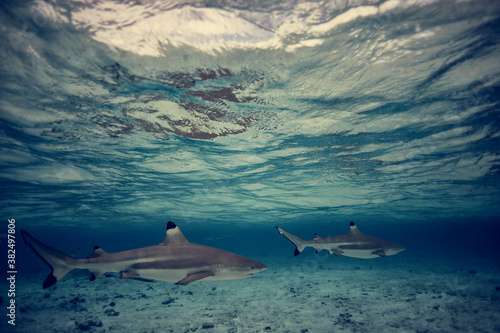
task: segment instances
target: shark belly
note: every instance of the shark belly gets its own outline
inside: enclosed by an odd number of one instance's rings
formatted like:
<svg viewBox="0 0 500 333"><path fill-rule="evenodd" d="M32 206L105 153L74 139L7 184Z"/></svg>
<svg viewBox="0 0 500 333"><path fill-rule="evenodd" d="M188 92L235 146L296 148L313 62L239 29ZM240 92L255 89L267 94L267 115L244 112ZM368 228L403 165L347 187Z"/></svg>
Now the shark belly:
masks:
<svg viewBox="0 0 500 333"><path fill-rule="evenodd" d="M202 272L206 273L208 275L202 279L204 281L218 281L225 280L242 279L247 278L252 276L254 274L243 274L232 272L228 270L227 272L223 271L214 272L209 268L200 267L195 269L148 269L138 270L134 271L138 274L138 277L147 279L171 282L178 282L184 279L188 276Z"/></svg>
<svg viewBox="0 0 500 333"><path fill-rule="evenodd" d="M345 256L363 259L371 259L380 257L380 255L376 254L377 250L378 249L341 249L341 253L340 254Z"/></svg>
<svg viewBox="0 0 500 333"><path fill-rule="evenodd" d="M177 282L183 280L187 276L196 273L200 271L209 271L201 267L196 269L183 268L171 269L157 269L153 268L149 269L142 269L134 270L138 275L138 277L153 280L165 281L170 282Z"/></svg>
<svg viewBox="0 0 500 333"><path fill-rule="evenodd" d="M379 248L367 246L363 243L361 246L357 244L355 245L343 243L314 243L309 245L319 252L323 250L329 251L329 254L341 255L349 257L364 259L371 259L380 257L383 250Z"/></svg>

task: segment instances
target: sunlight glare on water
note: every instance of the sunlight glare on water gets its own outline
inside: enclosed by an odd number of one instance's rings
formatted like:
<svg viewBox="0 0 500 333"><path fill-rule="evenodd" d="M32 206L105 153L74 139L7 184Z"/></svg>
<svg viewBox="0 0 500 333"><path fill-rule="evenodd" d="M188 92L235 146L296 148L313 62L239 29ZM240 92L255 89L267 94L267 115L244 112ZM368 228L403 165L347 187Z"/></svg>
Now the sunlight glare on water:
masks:
<svg viewBox="0 0 500 333"><path fill-rule="evenodd" d="M101 224L147 222L169 219L187 222L268 223L347 218L404 221L427 218L499 216L498 155L499 140L498 93L500 64L498 3L493 1L368 1L215 3L211 2L171 2L67 1L63 7L44 1L8 2L1 9L2 71L0 111L2 147L0 176L2 183L1 216L14 214L29 224Z"/></svg>

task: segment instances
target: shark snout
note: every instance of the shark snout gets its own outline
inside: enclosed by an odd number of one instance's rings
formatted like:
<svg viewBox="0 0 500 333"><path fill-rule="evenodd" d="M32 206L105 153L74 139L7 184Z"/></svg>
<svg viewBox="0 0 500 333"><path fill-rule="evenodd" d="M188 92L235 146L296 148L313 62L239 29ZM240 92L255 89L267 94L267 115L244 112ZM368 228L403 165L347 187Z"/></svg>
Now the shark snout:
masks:
<svg viewBox="0 0 500 333"><path fill-rule="evenodd" d="M397 245L397 250L398 252L402 252L403 251L407 249L405 247L398 244Z"/></svg>
<svg viewBox="0 0 500 333"><path fill-rule="evenodd" d="M266 270L268 267L264 264L257 262L256 262L252 264L252 265L248 267L249 271L249 274L252 275Z"/></svg>
<svg viewBox="0 0 500 333"><path fill-rule="evenodd" d="M261 264L258 266L254 268L258 270L258 272L266 271L265 270L269 267L264 264Z"/></svg>
<svg viewBox="0 0 500 333"><path fill-rule="evenodd" d="M393 253L390 254L396 254L405 250L406 250L406 248L402 246L398 245L393 248L388 251Z"/></svg>

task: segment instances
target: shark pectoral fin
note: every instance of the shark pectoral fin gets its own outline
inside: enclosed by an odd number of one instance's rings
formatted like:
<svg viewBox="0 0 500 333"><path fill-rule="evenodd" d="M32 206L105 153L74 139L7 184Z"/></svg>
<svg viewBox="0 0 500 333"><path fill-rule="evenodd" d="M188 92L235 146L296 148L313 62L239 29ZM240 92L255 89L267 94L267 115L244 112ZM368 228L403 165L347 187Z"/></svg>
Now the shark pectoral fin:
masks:
<svg viewBox="0 0 500 333"><path fill-rule="evenodd" d="M338 256L342 254L343 252L341 250L337 249L330 249L328 250L330 255L333 254L335 254L335 256Z"/></svg>
<svg viewBox="0 0 500 333"><path fill-rule="evenodd" d="M141 277L140 277L138 273L132 270L127 270L129 271L121 271L120 274L121 274L120 277L122 279L131 279L144 282L155 282L152 280L148 279Z"/></svg>
<svg viewBox="0 0 500 333"><path fill-rule="evenodd" d="M215 274L211 271L202 271L198 272L189 274L183 279L177 282L176 284L181 285L196 281L211 276L212 276Z"/></svg>
<svg viewBox="0 0 500 333"><path fill-rule="evenodd" d="M139 274L137 272L130 270L126 271L121 271L120 274L121 274L120 277L122 279L130 279L134 278L139 277Z"/></svg>
<svg viewBox="0 0 500 333"><path fill-rule="evenodd" d="M379 250L372 252L372 254L377 255L381 257L386 257L386 253L382 250Z"/></svg>
<svg viewBox="0 0 500 333"><path fill-rule="evenodd" d="M121 271L120 274L120 279L131 279L139 276L136 271Z"/></svg>

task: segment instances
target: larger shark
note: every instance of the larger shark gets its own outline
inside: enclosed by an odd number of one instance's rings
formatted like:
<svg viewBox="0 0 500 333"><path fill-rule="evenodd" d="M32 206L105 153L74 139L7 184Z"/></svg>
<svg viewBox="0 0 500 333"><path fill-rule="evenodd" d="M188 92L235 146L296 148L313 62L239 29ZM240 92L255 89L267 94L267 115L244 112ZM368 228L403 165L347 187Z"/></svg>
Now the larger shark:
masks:
<svg viewBox="0 0 500 333"><path fill-rule="evenodd" d="M47 288L53 285L73 269L88 269L92 274L90 280L92 281L108 272L119 272L122 279L133 279L151 282L153 280L175 282L182 285L196 281L241 279L250 277L254 274L266 270L267 266L261 263L239 255L218 249L189 242L173 222L168 222L165 239L159 245L113 253L108 253L96 246L92 255L87 258L76 259L44 244L34 238L25 231L21 230L24 239L34 251L38 255L49 265L52 271L43 283L43 288Z"/></svg>
<svg viewBox="0 0 500 333"><path fill-rule="evenodd" d="M315 234L314 238L310 241L306 241L276 226L278 231L296 246L294 254L296 256L302 252L307 247L312 247L318 252L325 250L332 254L365 259L369 259L390 256L405 250L403 246L370 236L362 234L357 227L355 223L351 221L349 233L345 235L323 238Z"/></svg>

